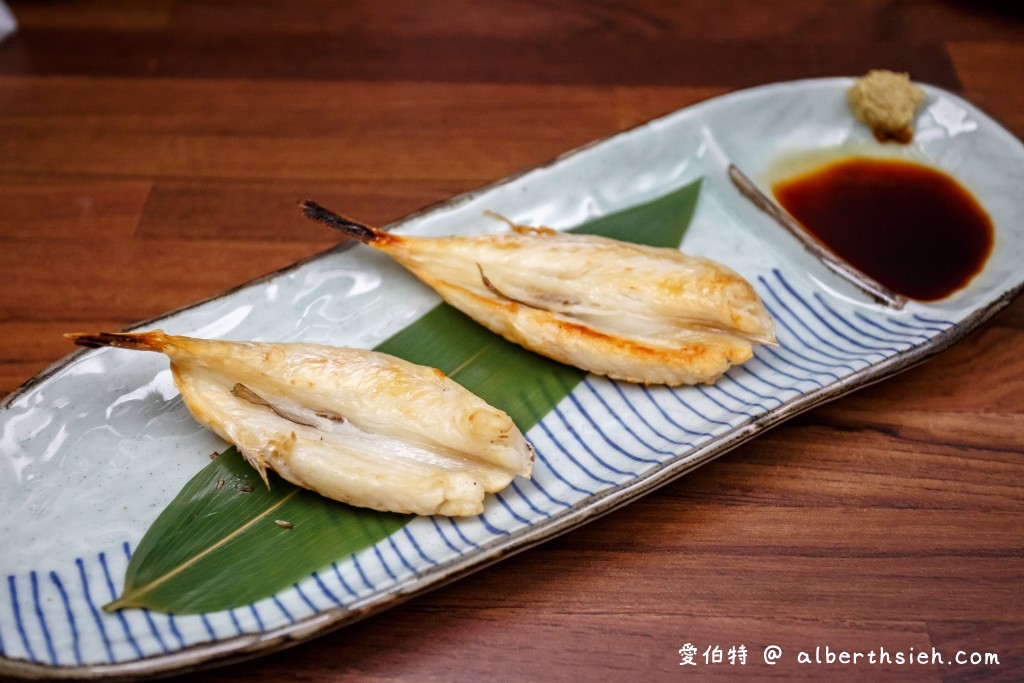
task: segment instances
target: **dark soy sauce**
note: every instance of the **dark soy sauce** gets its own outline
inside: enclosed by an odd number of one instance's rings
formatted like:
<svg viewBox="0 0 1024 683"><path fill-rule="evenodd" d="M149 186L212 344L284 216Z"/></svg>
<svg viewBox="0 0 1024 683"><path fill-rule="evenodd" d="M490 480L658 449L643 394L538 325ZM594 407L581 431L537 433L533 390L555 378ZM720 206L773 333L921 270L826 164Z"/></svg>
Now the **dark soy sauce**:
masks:
<svg viewBox="0 0 1024 683"><path fill-rule="evenodd" d="M898 293L924 302L945 298L965 285L981 270L992 249L995 232L990 218L974 197L953 178L935 169L905 161L859 158L836 161L816 171L777 183L772 189L779 203L826 247L864 273Z"/></svg>

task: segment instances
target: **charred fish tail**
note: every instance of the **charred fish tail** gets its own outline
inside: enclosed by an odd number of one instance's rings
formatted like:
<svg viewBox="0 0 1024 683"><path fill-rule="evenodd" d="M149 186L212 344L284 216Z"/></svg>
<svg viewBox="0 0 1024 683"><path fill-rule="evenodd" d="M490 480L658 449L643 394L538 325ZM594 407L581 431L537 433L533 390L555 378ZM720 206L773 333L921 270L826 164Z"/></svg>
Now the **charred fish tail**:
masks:
<svg viewBox="0 0 1024 683"><path fill-rule="evenodd" d="M371 244L380 240L386 234L376 228L365 225L331 211L311 200L306 200L300 203L306 217L320 222L366 244Z"/></svg>
<svg viewBox="0 0 1024 683"><path fill-rule="evenodd" d="M166 336L160 329L143 333L109 333L105 332L93 333L67 333L63 336L79 346L90 348L98 348L108 346L136 350L161 351L166 344Z"/></svg>

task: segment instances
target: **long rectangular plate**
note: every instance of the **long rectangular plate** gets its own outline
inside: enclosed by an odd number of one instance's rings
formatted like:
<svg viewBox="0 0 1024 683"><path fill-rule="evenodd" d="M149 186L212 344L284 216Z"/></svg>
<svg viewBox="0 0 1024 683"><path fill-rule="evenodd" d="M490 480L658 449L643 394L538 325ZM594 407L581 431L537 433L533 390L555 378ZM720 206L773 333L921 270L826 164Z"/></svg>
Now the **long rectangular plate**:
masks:
<svg viewBox="0 0 1024 683"><path fill-rule="evenodd" d="M163 357L98 350L73 354L9 396L0 407L0 520L4 550L0 563L0 673L39 678L137 676L181 671L267 652L360 619L590 521L717 457L739 444L808 408L899 372L956 342L1018 295L1022 289L1024 149L1019 141L968 102L931 86L910 147L881 146L850 116L845 103L846 78L775 84L709 100L565 155L551 163L458 198L389 226L416 235L464 234L500 228L481 215L488 209L525 224L565 227L653 198L703 178L700 200L682 249L727 263L753 283L778 324L778 346L758 348L755 358L710 387L644 387L590 376L527 434L539 453L534 476L488 498L485 514L472 519L419 518L373 548L340 559L277 595L242 608L197 616L173 616L132 609L109 615L98 608L117 595L130 553L155 517L223 442L194 423L178 396ZM966 288L941 302L908 304L898 311L877 304L821 264L736 190L726 172L733 163L761 186L778 158L835 151L911 158L947 171L974 193L994 220L997 244L984 269ZM437 305L436 295L378 253L360 248L331 250L254 282L145 324L179 334L239 340L296 341L372 347Z"/></svg>

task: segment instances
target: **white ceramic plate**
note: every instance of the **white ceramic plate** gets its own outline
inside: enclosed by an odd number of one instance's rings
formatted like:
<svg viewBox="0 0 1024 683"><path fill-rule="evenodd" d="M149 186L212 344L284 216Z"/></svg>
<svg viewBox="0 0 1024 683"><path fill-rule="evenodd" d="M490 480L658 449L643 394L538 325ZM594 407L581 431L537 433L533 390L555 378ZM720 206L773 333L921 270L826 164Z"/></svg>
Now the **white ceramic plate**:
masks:
<svg viewBox="0 0 1024 683"><path fill-rule="evenodd" d="M131 676L176 671L268 651L361 618L593 519L691 470L794 414L919 362L961 338L1021 292L1024 242L1020 188L1024 186L1024 151L1019 141L966 101L931 87L910 147L881 146L849 115L844 101L845 78L771 85L710 100L571 153L551 163L407 219L391 227L414 234L456 234L501 228L481 215L491 209L522 223L566 227L635 204L704 177L698 208L682 248L726 263L752 281L777 321L779 347L758 349L754 360L730 372L714 387L644 387L589 377L528 434L539 452L534 477L489 498L484 515L472 519L420 518L373 548L339 560L274 597L228 612L176 617L133 609L109 615L98 608L119 593L128 557L152 521L222 442L194 422L177 396L163 356L102 350L76 353L8 397L0 409L0 674L40 677ZM963 290L939 302L892 311L873 303L810 257L797 242L739 195L724 174L730 160L757 181L784 156L834 149L911 157L948 171L972 191L994 219L996 246L983 271ZM328 252L219 297L147 323L178 334L240 340L296 341L372 347L438 304L437 296L378 253L361 247Z"/></svg>

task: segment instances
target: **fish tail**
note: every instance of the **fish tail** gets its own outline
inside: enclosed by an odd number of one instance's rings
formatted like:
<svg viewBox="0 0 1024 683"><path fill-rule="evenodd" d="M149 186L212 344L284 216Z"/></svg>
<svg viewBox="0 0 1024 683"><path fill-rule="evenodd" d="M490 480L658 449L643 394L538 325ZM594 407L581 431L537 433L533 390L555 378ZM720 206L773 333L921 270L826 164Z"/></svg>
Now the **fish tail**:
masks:
<svg viewBox="0 0 1024 683"><path fill-rule="evenodd" d="M392 236L377 228L363 224L331 211L311 200L306 200L300 203L306 217L320 222L366 244L377 244L388 241Z"/></svg>
<svg viewBox="0 0 1024 683"><path fill-rule="evenodd" d="M136 350L155 351L161 351L168 345L168 339L161 329L139 333L109 333L105 332L93 333L67 333L63 336L76 344L87 348L114 347Z"/></svg>

